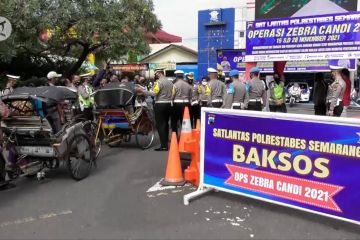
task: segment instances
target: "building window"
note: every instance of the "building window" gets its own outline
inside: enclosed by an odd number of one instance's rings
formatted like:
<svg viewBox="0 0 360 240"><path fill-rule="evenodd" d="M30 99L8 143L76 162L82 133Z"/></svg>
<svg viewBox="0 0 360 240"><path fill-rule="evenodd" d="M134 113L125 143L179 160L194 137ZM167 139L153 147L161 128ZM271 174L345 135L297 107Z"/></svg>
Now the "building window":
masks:
<svg viewBox="0 0 360 240"><path fill-rule="evenodd" d="M245 34L245 32L244 31L240 31L239 34L240 38L244 38Z"/></svg>

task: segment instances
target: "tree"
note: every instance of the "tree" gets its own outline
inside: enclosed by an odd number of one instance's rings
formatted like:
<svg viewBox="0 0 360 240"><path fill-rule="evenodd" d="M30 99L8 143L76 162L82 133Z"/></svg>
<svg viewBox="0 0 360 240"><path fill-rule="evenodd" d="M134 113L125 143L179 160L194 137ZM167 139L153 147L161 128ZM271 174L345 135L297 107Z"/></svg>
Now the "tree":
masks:
<svg viewBox="0 0 360 240"><path fill-rule="evenodd" d="M31 61L34 66L44 67L63 70L68 77L79 69L89 53L94 53L104 59L117 59L130 51L148 54L149 48L145 38L145 33L149 31L156 32L162 25L153 12L153 0L30 0L0 0L0 15L9 19L13 28L13 32L10 38L0 43L0 66L11 68L17 62Z"/></svg>

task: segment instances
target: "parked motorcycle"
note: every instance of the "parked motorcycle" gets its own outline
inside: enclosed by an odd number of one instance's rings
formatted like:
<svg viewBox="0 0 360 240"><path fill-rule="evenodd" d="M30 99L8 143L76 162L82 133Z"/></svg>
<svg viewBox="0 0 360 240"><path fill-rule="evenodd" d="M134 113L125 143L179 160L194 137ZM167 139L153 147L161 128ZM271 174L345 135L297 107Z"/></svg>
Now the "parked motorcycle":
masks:
<svg viewBox="0 0 360 240"><path fill-rule="evenodd" d="M294 85L290 87L288 91L289 95L289 99L290 107L292 107L295 103L300 101L301 99L301 91L302 91L299 85L298 84L294 84Z"/></svg>

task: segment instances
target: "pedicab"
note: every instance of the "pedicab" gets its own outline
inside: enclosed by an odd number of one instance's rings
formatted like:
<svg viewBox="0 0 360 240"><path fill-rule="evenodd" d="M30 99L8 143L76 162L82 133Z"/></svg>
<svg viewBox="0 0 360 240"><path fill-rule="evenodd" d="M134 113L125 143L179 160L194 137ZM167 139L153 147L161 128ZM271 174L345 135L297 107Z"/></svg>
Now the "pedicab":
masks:
<svg viewBox="0 0 360 240"><path fill-rule="evenodd" d="M72 178L76 180L80 180L87 177L95 163L95 159L89 134L85 131L87 122L79 121L72 112L72 108L77 100L77 94L69 89L64 87L58 87L49 86L45 87L24 87L16 89L10 94L1 97L2 102L7 105L10 112L8 116L3 117L1 124L1 128L3 136L4 148L8 154L8 161L7 174L10 180L23 176L31 177L36 176L40 179L45 177L45 173L50 170L62 167L66 167Z"/></svg>
<svg viewBox="0 0 360 240"><path fill-rule="evenodd" d="M114 82L106 85L102 88L94 92L94 97L97 115L97 128L95 140L101 139L111 147L117 146L123 142L129 142L134 135L138 147L142 149L149 149L153 143L155 127L147 107L142 106L134 110L133 106L135 94L135 85L132 83L126 83Z"/></svg>

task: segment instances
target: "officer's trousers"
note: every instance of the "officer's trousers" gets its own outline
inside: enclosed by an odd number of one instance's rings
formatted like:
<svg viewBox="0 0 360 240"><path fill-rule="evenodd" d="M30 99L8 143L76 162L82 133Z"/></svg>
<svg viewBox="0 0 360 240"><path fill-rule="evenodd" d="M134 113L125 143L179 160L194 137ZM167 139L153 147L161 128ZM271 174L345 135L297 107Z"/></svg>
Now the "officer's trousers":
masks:
<svg viewBox="0 0 360 240"><path fill-rule="evenodd" d="M248 110L258 111L262 111L262 107L263 109L261 102L261 101L252 101L248 103Z"/></svg>
<svg viewBox="0 0 360 240"><path fill-rule="evenodd" d="M190 104L188 103L174 103L172 110L171 121L172 131L177 132L178 128L178 123L180 120L180 125L182 124L183 118L184 110L186 106L189 108L189 112L190 110Z"/></svg>
<svg viewBox="0 0 360 240"><path fill-rule="evenodd" d="M272 105L270 104L269 106L270 112L278 112L287 113L287 110L286 105L287 104L283 103L279 105Z"/></svg>
<svg viewBox="0 0 360 240"><path fill-rule="evenodd" d="M199 118L200 120L200 106L199 104L195 104L190 107L190 115L192 128L195 128L196 127L196 123Z"/></svg>
<svg viewBox="0 0 360 240"><path fill-rule="evenodd" d="M327 107L325 103L322 104L314 105L315 115L317 115L326 116L327 108Z"/></svg>
<svg viewBox="0 0 360 240"><path fill-rule="evenodd" d="M333 112L333 116L340 117L343 111L344 106L342 101L340 101L339 105L335 106ZM327 103L327 108L329 112L330 107L330 103Z"/></svg>
<svg viewBox="0 0 360 240"><path fill-rule="evenodd" d="M91 107L87 107L89 108L84 108L84 111L83 109L82 113L86 119L87 120L88 120L92 121L93 119L93 108Z"/></svg>
<svg viewBox="0 0 360 240"><path fill-rule="evenodd" d="M211 105L213 108L221 108L223 104L223 102L212 102Z"/></svg>
<svg viewBox="0 0 360 240"><path fill-rule="evenodd" d="M154 110L155 115L156 127L157 128L162 148L168 148L169 134L169 122L171 114L172 107L171 103L155 103Z"/></svg>

